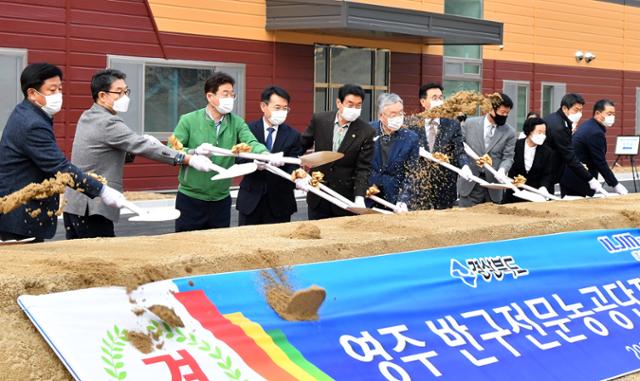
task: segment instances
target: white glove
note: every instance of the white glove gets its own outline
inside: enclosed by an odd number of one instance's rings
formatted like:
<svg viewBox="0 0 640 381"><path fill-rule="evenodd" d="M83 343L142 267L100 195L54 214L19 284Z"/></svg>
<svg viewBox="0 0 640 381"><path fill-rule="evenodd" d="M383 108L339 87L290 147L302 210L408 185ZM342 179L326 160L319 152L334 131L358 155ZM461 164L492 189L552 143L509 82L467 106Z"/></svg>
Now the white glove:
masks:
<svg viewBox="0 0 640 381"><path fill-rule="evenodd" d="M461 171L459 175L465 180L468 181L472 181L471 178L471 177L473 174L469 166L468 165L464 165L461 169Z"/></svg>
<svg viewBox="0 0 640 381"><path fill-rule="evenodd" d="M211 160L208 156L195 155L190 156L188 165L196 170L204 172L210 172L216 170L212 164Z"/></svg>
<svg viewBox="0 0 640 381"><path fill-rule="evenodd" d="M588 182L590 189L591 189L596 193L603 193L604 190L602 186L599 181L595 178L593 178Z"/></svg>
<svg viewBox="0 0 640 381"><path fill-rule="evenodd" d="M286 163L282 160L283 156L283 152L279 152L281 153L267 155L269 164L276 167L282 167Z"/></svg>
<svg viewBox="0 0 640 381"><path fill-rule="evenodd" d="M307 192L309 191L310 185L309 180L310 182L310 176L306 176L305 178L299 178L295 179L296 189L301 190Z"/></svg>
<svg viewBox="0 0 640 381"><path fill-rule="evenodd" d="M396 206L396 211L400 213L404 213L408 212L408 208L406 203L402 202L397 202L395 206Z"/></svg>
<svg viewBox="0 0 640 381"><path fill-rule="evenodd" d="M103 203L108 206L116 208L123 208L126 199L122 193L104 184L100 192L100 197Z"/></svg>
<svg viewBox="0 0 640 381"><path fill-rule="evenodd" d="M257 166L257 170L261 170L261 171L266 169L266 165L268 165L264 162L259 160L254 160L254 162Z"/></svg>
<svg viewBox="0 0 640 381"><path fill-rule="evenodd" d="M202 144L198 146L195 150L195 154L198 155L209 157L213 156L214 151L214 147L212 144L208 143L202 143Z"/></svg>
<svg viewBox="0 0 640 381"><path fill-rule="evenodd" d="M499 168L495 177L498 181L505 184L509 184L511 182L510 180L505 173L505 172L504 168Z"/></svg>
<svg viewBox="0 0 640 381"><path fill-rule="evenodd" d="M366 208L365 200L363 196L356 196L354 201L357 207L362 208Z"/></svg>
<svg viewBox="0 0 640 381"><path fill-rule="evenodd" d="M620 183L619 183L614 187L614 191L619 194L622 195L626 195L629 193L625 186Z"/></svg>
<svg viewBox="0 0 640 381"><path fill-rule="evenodd" d="M143 137L148 141L155 144L163 146L161 145L163 145L161 141L155 137L147 134L144 134Z"/></svg>

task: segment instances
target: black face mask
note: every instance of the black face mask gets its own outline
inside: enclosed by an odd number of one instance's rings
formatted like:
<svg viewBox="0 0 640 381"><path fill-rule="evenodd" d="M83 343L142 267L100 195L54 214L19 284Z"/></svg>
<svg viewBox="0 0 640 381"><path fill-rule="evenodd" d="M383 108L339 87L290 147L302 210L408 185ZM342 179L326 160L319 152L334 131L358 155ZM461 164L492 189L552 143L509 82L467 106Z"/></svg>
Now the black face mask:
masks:
<svg viewBox="0 0 640 381"><path fill-rule="evenodd" d="M496 115L492 115L492 117L494 121L497 126L501 126L505 124L507 120L507 116L500 115L498 114L494 114Z"/></svg>

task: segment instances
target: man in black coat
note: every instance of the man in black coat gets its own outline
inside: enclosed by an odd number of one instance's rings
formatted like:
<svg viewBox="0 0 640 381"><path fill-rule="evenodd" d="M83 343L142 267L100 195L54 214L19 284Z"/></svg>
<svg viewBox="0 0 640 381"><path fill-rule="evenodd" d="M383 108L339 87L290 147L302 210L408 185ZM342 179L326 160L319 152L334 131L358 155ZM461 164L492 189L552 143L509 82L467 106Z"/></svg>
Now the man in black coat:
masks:
<svg viewBox="0 0 640 381"><path fill-rule="evenodd" d="M330 111L313 114L309 125L301 137L302 147L305 151L315 145L315 151L335 151L345 154L342 159L312 169L321 172L325 175L325 184L345 197L356 202L359 207L365 207L364 197L367 189L374 149L373 140L375 132L369 123L359 118L365 94L360 86L348 84L340 87L336 104L338 111ZM309 219L314 220L349 215L350 213L309 192L307 198Z"/></svg>
<svg viewBox="0 0 640 381"><path fill-rule="evenodd" d="M615 107L613 101L606 99L601 99L594 105L593 114L593 118L587 121L580 126L573 136L573 148L578 159L586 165L589 175L593 178L597 178L598 174L602 175L608 185L614 188L615 193L623 195L628 193L627 189L618 181L610 169L606 160L607 147L606 134L606 130L612 126L615 122ZM586 196L593 196L595 192L583 178L578 176L572 171L566 168L561 179L561 185L565 190L567 195Z"/></svg>
<svg viewBox="0 0 640 381"><path fill-rule="evenodd" d="M289 181L264 170L260 170L245 176L240 184L236 207L239 212L239 225L251 225L290 222L292 214L297 211L297 207L294 192L295 185ZM262 91L260 107L263 113L263 118L249 123L249 128L258 141L263 144L273 153L282 152L284 156L297 157L303 153L300 143L300 133L284 123L289 109L290 96L283 88L272 86ZM290 173L298 167L294 165L286 165L281 168ZM259 169L264 169L263 166L259 164Z"/></svg>
<svg viewBox="0 0 640 381"><path fill-rule="evenodd" d="M0 197L13 193L32 183L38 183L55 176L58 172L70 174L74 181L74 188L92 198L99 197L107 205L120 208L125 200L124 196L119 192L86 175L79 169L68 161L57 145L53 129L53 116L62 108L62 71L56 66L45 63L35 63L26 67L21 74L21 87L25 100L16 106L9 118L0 140ZM35 199L6 214L0 214L0 241L34 238L38 242L51 238L55 235L57 222L56 212L59 208L59 195L55 195L42 199Z"/></svg>
<svg viewBox="0 0 640 381"><path fill-rule="evenodd" d="M552 165L554 169L554 182L552 188L548 191L553 192L553 187L559 182L566 168L574 173L574 176L588 183L590 189L596 192L602 192L602 187L596 178L593 177L584 167L576 156L572 144L572 133L582 115L582 111L585 101L580 95L571 93L565 95L561 101L561 107L554 113L548 115L544 118L547 125L547 138L545 144L554 151L554 159ZM564 196L566 192L561 183L561 194Z"/></svg>

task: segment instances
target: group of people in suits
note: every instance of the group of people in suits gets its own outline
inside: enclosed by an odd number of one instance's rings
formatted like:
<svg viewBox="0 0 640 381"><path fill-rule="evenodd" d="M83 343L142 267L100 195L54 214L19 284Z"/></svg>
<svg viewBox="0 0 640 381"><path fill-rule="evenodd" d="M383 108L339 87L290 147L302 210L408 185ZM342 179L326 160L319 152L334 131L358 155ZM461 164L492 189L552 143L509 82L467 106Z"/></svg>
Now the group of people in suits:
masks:
<svg viewBox="0 0 640 381"><path fill-rule="evenodd" d="M292 173L297 167L284 163L276 153L289 157L299 157L308 150L341 152L343 158L312 169L323 173L326 185L359 207L374 206L366 197L369 186L376 185L382 198L395 205L397 211L467 207L486 202L518 202L512 193L482 187L470 180L475 176L490 182L506 182L519 175L525 176L529 185L551 193L560 182L562 194L587 196L603 190L597 179L599 173L618 194L627 193L606 165L606 131L615 121L615 106L609 99L596 102L591 119L576 128L585 102L578 94L566 94L557 112L543 118L528 118L523 127L523 138L516 140L516 130L506 122L514 102L506 95L485 115L468 118L423 118L416 115L406 116L404 102L396 93L382 93L377 101L378 116L371 123L360 118L366 93L359 85L343 85L337 93L336 110L314 114L303 133L286 124L291 98L287 90L271 85L261 93L260 107L263 117L248 124L233 112L235 79L222 72L214 73L204 84L205 107L181 116L173 134L173 141L164 144L152 136L139 135L126 125L120 115L128 110L130 90L123 72L112 69L97 71L91 79L92 106L83 112L77 124L71 159L67 160L56 144L52 118L62 107L62 71L46 62L28 65L21 75L21 85L25 100L14 109L0 138L0 196L7 195L33 182L40 182L58 172L71 173L75 188L66 190L64 222L68 239L115 236L114 225L126 200L123 194L123 170L126 154L139 155L158 162L180 166L176 207L181 213L176 223L176 231L183 231L226 227L230 226L230 180L211 181L211 172L221 167L228 168L242 159L215 155L216 148L230 149L242 143L254 153L267 155L256 163L259 170L242 178L236 203L240 225L288 222L296 211L295 189L309 190L309 181L287 181L265 170L266 163ZM30 201L16 211L0 216L0 239L51 238L55 232L58 195ZM319 219L343 216L351 213L307 191L308 219ZM440 84L432 83L419 87L419 101L424 111L443 106L444 90ZM419 157L419 149L446 155L450 163L462 169L458 174ZM465 143L480 156L488 156L495 171L486 171L465 153ZM46 211L33 218L24 217L35 208ZM106 185L87 174L94 172L106 179Z"/></svg>

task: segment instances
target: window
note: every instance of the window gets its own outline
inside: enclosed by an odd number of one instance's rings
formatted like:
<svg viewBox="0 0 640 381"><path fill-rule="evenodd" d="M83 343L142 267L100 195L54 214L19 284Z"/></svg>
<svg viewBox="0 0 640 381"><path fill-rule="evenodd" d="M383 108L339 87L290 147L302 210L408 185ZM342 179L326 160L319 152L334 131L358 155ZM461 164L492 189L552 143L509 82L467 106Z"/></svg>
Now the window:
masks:
<svg viewBox="0 0 640 381"><path fill-rule="evenodd" d="M108 67L124 71L127 75L127 85L132 91L129 112L121 114L124 120L130 128L139 133L147 133L164 140L170 136L178 122L181 115L206 106L206 99L204 95L204 83L214 72L223 71L235 79L235 91L237 95L234 112L244 118L245 102L245 64L237 64L194 61L168 60L148 58L109 56L108 61Z"/></svg>
<svg viewBox="0 0 640 381"><path fill-rule="evenodd" d="M562 83L553 83L543 82L541 90L541 116L543 117L555 111L560 107L560 103L562 98L566 93L566 84Z"/></svg>
<svg viewBox="0 0 640 381"><path fill-rule="evenodd" d="M328 111L334 109L338 93L338 89L345 84L352 83L362 86L365 92L365 97L363 101L362 118L366 120L376 119L377 114L376 101L379 94L389 91L389 72L390 54L389 50L360 48L351 48L340 46L315 45L315 89L314 112Z"/></svg>
<svg viewBox="0 0 640 381"><path fill-rule="evenodd" d="M444 79L445 97L462 90L471 90L480 91L482 76L482 47L478 45L444 45L444 52L443 75ZM474 18L482 18L483 10L482 8L483 4L482 0L445 0L445 14L449 14Z"/></svg>
<svg viewBox="0 0 640 381"><path fill-rule="evenodd" d="M530 92L529 82L525 81L509 81L505 80L503 83L503 93L509 96L514 103L514 108L510 111L507 122L510 125L518 132L522 131L522 127L526 118L526 116L530 110L529 108L530 104L529 102Z"/></svg>
<svg viewBox="0 0 640 381"><path fill-rule="evenodd" d="M20 82L20 76L22 71L26 65L27 59L27 51L22 49L10 49L0 48L0 82L0 109L0 133L2 132L11 113L17 104L21 102L23 98Z"/></svg>
<svg viewBox="0 0 640 381"><path fill-rule="evenodd" d="M640 136L640 87L636 89L636 134Z"/></svg>

